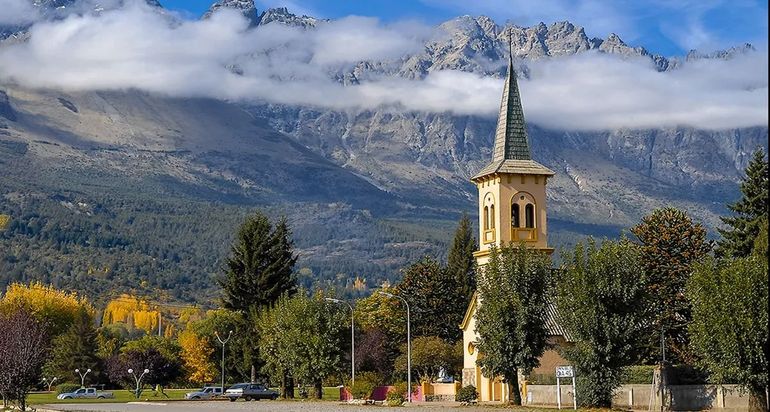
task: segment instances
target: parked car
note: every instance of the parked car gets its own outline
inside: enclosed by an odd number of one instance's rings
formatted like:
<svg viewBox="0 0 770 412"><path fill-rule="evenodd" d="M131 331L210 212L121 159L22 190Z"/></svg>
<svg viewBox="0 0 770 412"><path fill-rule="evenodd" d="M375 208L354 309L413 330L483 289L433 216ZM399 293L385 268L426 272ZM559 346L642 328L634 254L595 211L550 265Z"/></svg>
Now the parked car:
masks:
<svg viewBox="0 0 770 412"><path fill-rule="evenodd" d="M201 390L193 392L187 393L185 395L185 399L192 400L210 399L214 397L221 396L222 394L222 387L203 387Z"/></svg>
<svg viewBox="0 0 770 412"><path fill-rule="evenodd" d="M72 392L66 393L62 393L57 396L57 399L63 400L64 399L80 399L87 398L100 399L113 398L114 396L112 392L97 391L97 388L81 388Z"/></svg>
<svg viewBox="0 0 770 412"><path fill-rule="evenodd" d="M261 384L241 383L232 386L227 389L224 396L229 398L230 401L233 402L240 398L244 399L246 401L266 399L276 400L280 394L276 391L268 388Z"/></svg>

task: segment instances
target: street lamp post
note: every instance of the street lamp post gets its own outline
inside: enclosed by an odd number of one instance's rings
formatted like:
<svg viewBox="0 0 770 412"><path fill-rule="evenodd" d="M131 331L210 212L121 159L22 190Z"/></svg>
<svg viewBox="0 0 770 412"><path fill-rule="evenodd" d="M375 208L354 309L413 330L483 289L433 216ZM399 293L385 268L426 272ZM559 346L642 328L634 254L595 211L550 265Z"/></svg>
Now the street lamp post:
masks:
<svg viewBox="0 0 770 412"><path fill-rule="evenodd" d="M88 368L85 373L81 373L80 369L78 368L79 369L75 369L75 372L79 374L81 378L81 387L85 387L84 384L84 380L87 374L91 372L91 370L92 369Z"/></svg>
<svg viewBox="0 0 770 412"><path fill-rule="evenodd" d="M52 379L50 380L46 379L48 378L43 377L42 380L45 385L46 383L49 393L51 390L51 388L53 384L57 379L57 377L52 377Z"/></svg>
<svg viewBox="0 0 770 412"><path fill-rule="evenodd" d="M408 383L408 402L412 402L411 372L411 344L410 321L410 309L407 301L403 297L382 291L378 291L379 293L388 297L400 299L406 306L407 314L407 361Z"/></svg>
<svg viewBox="0 0 770 412"><path fill-rule="evenodd" d="M234 331L230 330L226 339L221 339L218 333L215 330L215 335L220 343L222 344L222 356L221 367L222 371L221 376L221 387L222 395L224 395L225 377L225 347L226 343L230 340L233 332Z"/></svg>
<svg viewBox="0 0 770 412"><path fill-rule="evenodd" d="M334 303L339 304L343 303L347 305L350 309L351 313L351 386L355 381L355 341L354 318L353 308L350 303L338 299L330 298L325 298L325 300Z"/></svg>
<svg viewBox="0 0 770 412"><path fill-rule="evenodd" d="M136 381L136 385L135 396L138 400L140 396L140 389L141 381L144 375L150 372L149 369L144 369L144 370L141 375L137 377L133 369L128 369L128 373L132 375Z"/></svg>

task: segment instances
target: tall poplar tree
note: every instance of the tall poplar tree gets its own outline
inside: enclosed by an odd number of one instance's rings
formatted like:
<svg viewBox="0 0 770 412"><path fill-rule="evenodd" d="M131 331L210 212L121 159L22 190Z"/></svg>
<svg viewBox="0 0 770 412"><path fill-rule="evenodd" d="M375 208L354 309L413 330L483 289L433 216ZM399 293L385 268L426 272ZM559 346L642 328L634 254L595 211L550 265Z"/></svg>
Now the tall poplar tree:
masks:
<svg viewBox="0 0 770 412"><path fill-rule="evenodd" d="M459 222L448 254L446 270L449 276L453 277L461 295L465 300L460 306L467 307L473 294L476 290L475 269L475 259L473 255L477 248L476 241L470 219L466 214L463 215Z"/></svg>
<svg viewBox="0 0 770 412"><path fill-rule="evenodd" d="M758 149L753 154L752 158L747 167L745 176L740 186L742 197L735 203L727 205L729 209L733 212L733 216L721 218L722 222L727 225L727 229L718 229L723 238L719 242L717 252L719 256L745 257L751 254L756 239L760 231L763 218L767 220L768 212L768 161L762 150Z"/></svg>
<svg viewBox="0 0 770 412"><path fill-rule="evenodd" d="M551 259L545 252L529 249L522 244L505 246L500 249L492 249L489 262L478 279L478 289L480 301L476 316L476 333L480 336L476 346L481 355L477 361L485 376L502 376L509 387L509 398L513 404L521 405L521 398L518 382L519 371L526 375L539 365L539 359L546 349L548 332L545 321L548 315L548 299L551 271Z"/></svg>

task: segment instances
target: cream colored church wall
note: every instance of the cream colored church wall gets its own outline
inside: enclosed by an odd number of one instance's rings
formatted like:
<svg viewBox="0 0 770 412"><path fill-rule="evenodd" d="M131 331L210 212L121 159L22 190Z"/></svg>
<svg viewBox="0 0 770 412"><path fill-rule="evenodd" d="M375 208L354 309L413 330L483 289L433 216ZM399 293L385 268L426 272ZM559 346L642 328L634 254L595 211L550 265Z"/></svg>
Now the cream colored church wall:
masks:
<svg viewBox="0 0 770 412"><path fill-rule="evenodd" d="M488 251L492 244L498 246L513 241L518 243L519 239L513 239L513 229L511 225L511 214L512 204L514 200L519 202L521 206L520 215L520 228L524 230L525 220L524 206L530 199L534 201L535 209L535 218L534 239L525 241L530 247L547 249L547 218L546 195L546 176L536 175L513 175L509 174L496 176L481 182L477 183L479 191L479 226L480 252ZM488 207L490 198L494 199L494 211L490 225L490 230L485 230L484 226L485 206ZM494 224L493 241L489 242L492 220ZM518 198L523 195L528 199L523 201Z"/></svg>

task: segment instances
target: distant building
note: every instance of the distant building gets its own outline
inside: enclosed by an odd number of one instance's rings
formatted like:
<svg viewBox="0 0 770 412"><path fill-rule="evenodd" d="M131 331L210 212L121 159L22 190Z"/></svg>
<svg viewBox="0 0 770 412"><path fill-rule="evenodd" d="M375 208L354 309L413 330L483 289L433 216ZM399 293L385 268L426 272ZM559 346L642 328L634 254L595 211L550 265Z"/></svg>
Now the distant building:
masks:
<svg viewBox="0 0 770 412"><path fill-rule="evenodd" d="M499 247L505 244L523 242L530 247L550 254L554 251L547 244L546 183L556 173L532 159L512 57L510 57L495 136L494 149L491 162L472 178L479 191L479 250L473 254L481 270L488 263L491 245ZM501 377L484 377L476 363L479 354L475 347L478 337L475 331L475 315L478 305L483 304L475 293L462 323L464 351L463 386L473 385L478 389L480 401L507 401L508 385L501 382ZM555 350L547 350L540 360L541 366L533 373L555 373L555 367L567 363ZM555 321L553 310L546 321L550 335L550 343L557 345L565 343L564 333Z"/></svg>

